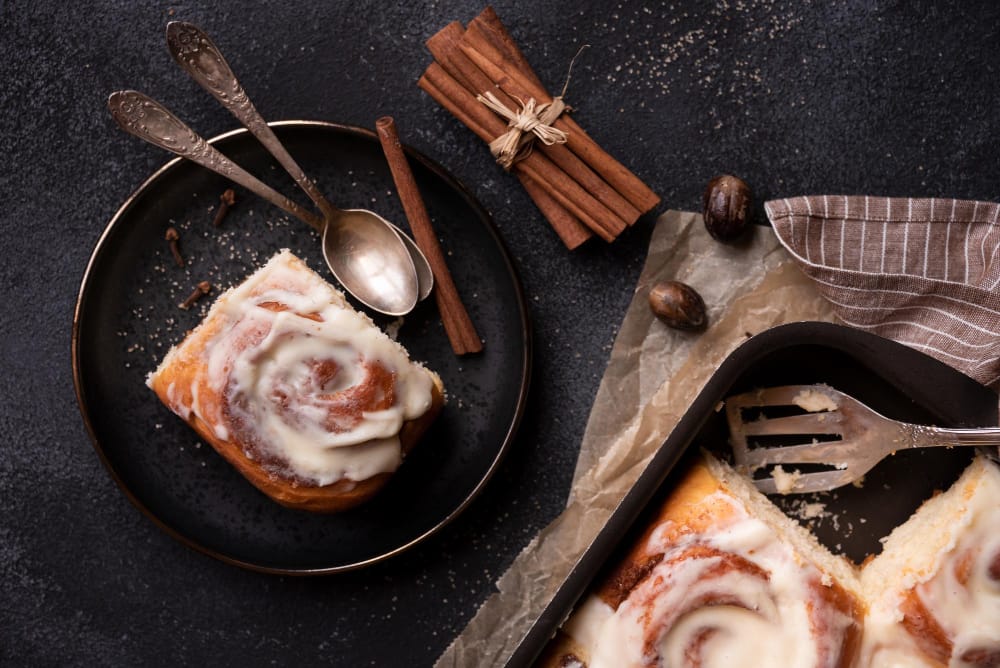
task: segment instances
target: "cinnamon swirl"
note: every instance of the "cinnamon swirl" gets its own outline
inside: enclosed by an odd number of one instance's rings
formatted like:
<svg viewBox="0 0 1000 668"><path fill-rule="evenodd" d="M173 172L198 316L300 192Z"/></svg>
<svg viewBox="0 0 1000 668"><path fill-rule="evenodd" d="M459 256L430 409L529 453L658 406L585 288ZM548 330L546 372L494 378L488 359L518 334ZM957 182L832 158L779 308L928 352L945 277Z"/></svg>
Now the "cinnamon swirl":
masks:
<svg viewBox="0 0 1000 668"><path fill-rule="evenodd" d="M410 360L404 348L381 332L369 318L351 308L342 295L288 251L282 251L238 286L220 296L199 326L167 354L158 368L148 376L147 384L172 411L179 415L255 486L282 505L320 512L338 511L365 501L381 488L441 409L444 399L440 377Z"/></svg>
<svg viewBox="0 0 1000 668"><path fill-rule="evenodd" d="M863 569L862 582L871 598L871 611L864 630L864 655L869 666L946 666L953 668L1000 667L1000 468L982 456L975 461L952 487L924 503L918 511L886 539L884 551Z"/></svg>
<svg viewBox="0 0 1000 668"><path fill-rule="evenodd" d="M751 666L901 668L1000 668L1000 467L986 457L978 456L953 486L926 502L885 540L883 552L859 568L823 549L811 534L785 516L745 479L706 454L673 490L636 544L572 614L548 647L540 664L565 668L596 668L605 666L736 667Z"/></svg>
<svg viewBox="0 0 1000 668"><path fill-rule="evenodd" d="M722 464L707 458L692 467L626 557L572 615L546 659L549 665L600 668L608 666L735 667L741 666L836 667L851 665L859 643L864 610L856 591L856 579L851 565L823 551L814 538L772 506L749 483Z"/></svg>

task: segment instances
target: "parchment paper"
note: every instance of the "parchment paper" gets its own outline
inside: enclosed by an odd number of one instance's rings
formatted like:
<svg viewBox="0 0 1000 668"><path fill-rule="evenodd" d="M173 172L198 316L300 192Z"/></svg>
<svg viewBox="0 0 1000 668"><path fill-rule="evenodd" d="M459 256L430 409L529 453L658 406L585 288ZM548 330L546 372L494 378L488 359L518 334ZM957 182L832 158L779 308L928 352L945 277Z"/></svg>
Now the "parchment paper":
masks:
<svg viewBox="0 0 1000 668"><path fill-rule="evenodd" d="M717 243L708 234L698 214L670 210L658 219L642 274L618 334L585 431L567 509L524 549L498 583L498 592L489 598L436 664L442 668L503 665L643 469L722 361L749 336L782 323L809 320L833 321L832 310L811 282L795 265L770 228L755 227L748 243L736 246ZM704 332L683 332L666 327L650 311L646 295L655 281L680 279L700 292L709 310L709 326Z"/></svg>

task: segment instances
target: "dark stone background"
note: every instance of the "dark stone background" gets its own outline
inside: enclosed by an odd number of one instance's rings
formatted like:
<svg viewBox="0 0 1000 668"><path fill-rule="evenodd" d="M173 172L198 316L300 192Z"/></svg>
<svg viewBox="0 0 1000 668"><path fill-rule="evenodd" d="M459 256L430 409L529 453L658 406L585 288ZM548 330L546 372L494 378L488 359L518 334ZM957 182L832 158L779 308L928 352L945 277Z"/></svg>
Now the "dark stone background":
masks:
<svg viewBox="0 0 1000 668"><path fill-rule="evenodd" d="M612 245L595 242L571 254L564 250L514 180L493 165L483 145L414 86L429 58L422 41L451 20L473 18L482 5L455 0L398 3L225 0L209 3L123 2L0 2L0 134L4 313L0 349L0 663L16 665L107 665L242 664L427 665L463 627L517 553L563 505L586 417L644 256L653 217L647 218ZM174 66L164 48L163 27L171 18L192 19L216 38L264 115L270 119L307 118L371 126L378 115L393 113L407 141L454 172L491 211L521 270L534 321L536 356L530 407L513 450L483 495L452 525L410 553L360 572L317 579L284 578L245 572L197 553L166 536L128 502L103 469L84 431L71 381L70 338L74 302L87 259L105 224L123 200L168 156L115 129L104 107L107 94L122 87L142 90L162 100L206 136L236 127L234 119ZM991 2L813 2L766 0L702 2L501 2L495 5L543 79L556 89L580 44L591 44L575 67L569 98L583 127L663 195L663 208L697 209L705 182L720 171L742 175L759 199L802 194L855 193L997 199L1000 123L997 99L1000 6Z"/></svg>

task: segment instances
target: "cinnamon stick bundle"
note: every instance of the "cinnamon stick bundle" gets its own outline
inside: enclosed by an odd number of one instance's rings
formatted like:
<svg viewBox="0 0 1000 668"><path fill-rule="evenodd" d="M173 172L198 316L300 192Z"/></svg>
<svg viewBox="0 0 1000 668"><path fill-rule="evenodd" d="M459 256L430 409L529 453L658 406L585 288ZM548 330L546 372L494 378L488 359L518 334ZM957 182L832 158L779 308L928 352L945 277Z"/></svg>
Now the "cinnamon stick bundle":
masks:
<svg viewBox="0 0 1000 668"><path fill-rule="evenodd" d="M659 204L659 197L637 177L605 151L564 113L551 123L552 128L566 133L566 142L547 144L537 141L520 154L511 169L567 248L573 249L594 235L611 242L641 215ZM426 41L434 59L418 82L419 86L488 144L508 131L508 123L476 97L491 92L507 109L518 110L528 99L546 105L553 100L492 8L488 7L465 27L454 21ZM527 132L520 142L534 141Z"/></svg>

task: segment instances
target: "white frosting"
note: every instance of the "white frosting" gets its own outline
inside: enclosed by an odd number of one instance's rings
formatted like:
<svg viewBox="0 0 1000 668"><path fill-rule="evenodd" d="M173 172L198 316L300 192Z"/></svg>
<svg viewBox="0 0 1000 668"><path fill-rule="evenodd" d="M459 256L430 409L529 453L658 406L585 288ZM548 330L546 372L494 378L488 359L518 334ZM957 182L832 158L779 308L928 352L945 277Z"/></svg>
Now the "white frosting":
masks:
<svg viewBox="0 0 1000 668"><path fill-rule="evenodd" d="M588 596L566 623L564 629L580 645L587 648L595 648L599 646L602 629L615 612L609 605L596 596Z"/></svg>
<svg viewBox="0 0 1000 668"><path fill-rule="evenodd" d="M727 495L716 493L709 502L734 506L733 520L718 529L670 543L667 538L671 527L668 523L650 535L648 552L664 552L664 557L615 610L593 596L565 628L577 642L590 650L589 668L653 665L657 659L663 666L688 666L693 647L704 668L757 668L765 656L767 665L793 667L837 666L839 641L854 622L852 617L819 602L814 588L824 578L816 567L799 562L792 551L764 522L749 517L744 509ZM727 568L723 561L735 555L749 564L750 571ZM819 638L813 631L814 622L829 628L829 634ZM709 548L703 555L692 556L698 548Z"/></svg>
<svg viewBox="0 0 1000 668"><path fill-rule="evenodd" d="M787 540L771 529L773 524L750 517L748 509L726 494L711 495L704 503L730 506L710 530L678 536L677 526L669 522L654 528L644 548L646 554L664 553L663 557L615 610L594 593L576 610L562 630L590 655L587 667L670 665L670 667L839 666L837 649L854 620L831 604L817 604L816 583L831 584L833 578L804 562ZM862 570L861 595L867 602L861 650L851 665L859 668L979 668L1000 665L1000 467L980 459L945 493L933 498L887 541L886 551ZM903 626L906 594L914 590L929 617L953 643L950 661L942 665L918 646L933 635L924 629L915 637ZM742 571L720 568L724 561L736 556L753 565ZM838 573L841 582L851 580L850 574Z"/></svg>
<svg viewBox="0 0 1000 668"><path fill-rule="evenodd" d="M912 668L935 667L942 665L924 654L904 625L903 600L913 589L927 612L954 643L948 668L971 668L974 664L961 659L970 650L1000 651L1000 581L991 575L990 570L994 559L1000 558L1000 471L992 464L982 462L981 478L966 482L962 480L942 497L930 500L931 509L921 509L911 521L899 529L906 529L916 520L937 520L939 525L918 524L919 532L938 532L939 550L915 573L908 570L906 560L895 563L899 573L878 572L879 576L892 578L891 585L872 600L865 624L862 654L863 665ZM891 551L906 551L907 544L893 541ZM918 541L922 536L908 531L904 536L908 541ZM897 556L888 553L880 556L876 561Z"/></svg>
<svg viewBox="0 0 1000 668"><path fill-rule="evenodd" d="M1000 653L1000 574L991 577L990 569L995 559L1000 560L1000 489L992 488L990 493L980 493L973 497L968 508L969 525L961 534L956 546L943 558L940 569L932 578L917 586L917 593L922 602L953 641L953 650L950 668L961 668L974 665L960 660L967 651L987 649ZM960 572L967 574L967 579L958 577Z"/></svg>
<svg viewBox="0 0 1000 668"><path fill-rule="evenodd" d="M271 472L315 485L327 485L342 479L359 480L396 469L402 460L398 434L404 422L421 416L431 405L433 381L428 371L410 362L404 349L381 332L369 318L349 307L341 294L314 273L305 269L292 254L284 250L248 279L219 298L205 320L223 319L221 330L211 338L204 352L208 383L215 393L225 396L229 415L209 416L199 400L197 381L191 386L192 406L171 405L181 416L190 411L216 426L216 435L223 439L238 435L248 457L265 462ZM285 310L275 311L269 305L280 304Z"/></svg>

